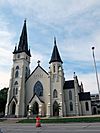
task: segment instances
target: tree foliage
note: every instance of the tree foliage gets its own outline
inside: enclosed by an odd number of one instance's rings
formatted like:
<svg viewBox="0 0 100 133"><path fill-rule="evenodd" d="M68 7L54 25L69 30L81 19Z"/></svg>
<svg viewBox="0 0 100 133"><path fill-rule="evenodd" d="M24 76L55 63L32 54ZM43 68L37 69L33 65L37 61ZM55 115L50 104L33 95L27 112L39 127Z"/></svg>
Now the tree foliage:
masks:
<svg viewBox="0 0 100 133"><path fill-rule="evenodd" d="M8 88L4 88L0 90L0 113L5 113L5 107L7 100L7 96Z"/></svg>

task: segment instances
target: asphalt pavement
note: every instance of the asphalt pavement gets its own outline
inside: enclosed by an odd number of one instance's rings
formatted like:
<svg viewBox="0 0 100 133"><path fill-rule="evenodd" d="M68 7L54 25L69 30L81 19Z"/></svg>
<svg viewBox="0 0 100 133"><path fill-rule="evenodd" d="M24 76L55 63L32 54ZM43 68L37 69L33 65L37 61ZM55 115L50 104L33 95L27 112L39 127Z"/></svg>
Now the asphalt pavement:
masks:
<svg viewBox="0 0 100 133"><path fill-rule="evenodd" d="M75 123L59 124L40 124L43 126L41 127L36 128L35 125L36 124L23 124L13 123L15 124L7 123L0 123L0 133L100 133L100 123Z"/></svg>

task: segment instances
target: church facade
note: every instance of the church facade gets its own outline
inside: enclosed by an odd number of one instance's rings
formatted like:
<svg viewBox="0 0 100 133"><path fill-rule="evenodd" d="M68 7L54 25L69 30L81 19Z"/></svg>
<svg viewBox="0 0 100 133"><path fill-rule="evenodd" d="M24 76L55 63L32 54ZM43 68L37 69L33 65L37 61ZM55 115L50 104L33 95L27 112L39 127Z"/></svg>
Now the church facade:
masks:
<svg viewBox="0 0 100 133"><path fill-rule="evenodd" d="M60 117L67 116L92 115L90 93L88 92L84 92L83 85L79 85L78 79L74 72L73 80L70 80L66 81L64 76L63 63L58 50L56 42L56 40L54 37L54 46L50 61L49 62L49 67L48 72L43 68L41 67L40 62L39 60L37 66L31 74L30 72L30 61L31 55L29 47L28 49L27 32L26 21L25 19L18 46L17 48L16 45L13 54L13 65L11 71L11 76L10 80L6 107L5 112L5 116L11 117L16 116L16 117L33 116L37 115L50 117L51 116L62 116Z"/></svg>

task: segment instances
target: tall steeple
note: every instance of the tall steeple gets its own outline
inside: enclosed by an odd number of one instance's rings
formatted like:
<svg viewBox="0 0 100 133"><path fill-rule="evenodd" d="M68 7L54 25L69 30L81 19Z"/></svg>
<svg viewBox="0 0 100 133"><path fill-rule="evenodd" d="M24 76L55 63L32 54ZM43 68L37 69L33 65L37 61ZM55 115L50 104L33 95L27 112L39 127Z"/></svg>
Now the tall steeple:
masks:
<svg viewBox="0 0 100 133"><path fill-rule="evenodd" d="M18 53L24 52L28 55L31 56L30 52L30 48L28 51L28 44L27 35L27 31L26 20L24 20L24 23L22 31L19 42L18 49L17 48L15 45L15 49L13 53L13 54Z"/></svg>
<svg viewBox="0 0 100 133"><path fill-rule="evenodd" d="M51 59L49 63L55 62L59 62L63 63L60 56L56 43L56 38L54 36L54 46L52 54Z"/></svg>

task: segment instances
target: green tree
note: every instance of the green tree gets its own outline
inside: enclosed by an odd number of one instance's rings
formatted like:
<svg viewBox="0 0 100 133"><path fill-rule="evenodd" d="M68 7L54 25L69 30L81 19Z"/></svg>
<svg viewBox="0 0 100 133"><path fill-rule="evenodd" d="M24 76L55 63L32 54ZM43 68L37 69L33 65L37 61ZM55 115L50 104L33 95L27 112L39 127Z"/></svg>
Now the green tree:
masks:
<svg viewBox="0 0 100 133"><path fill-rule="evenodd" d="M8 88L4 88L0 90L0 113L3 113L1 112L5 113L5 107L7 100L7 96Z"/></svg>

